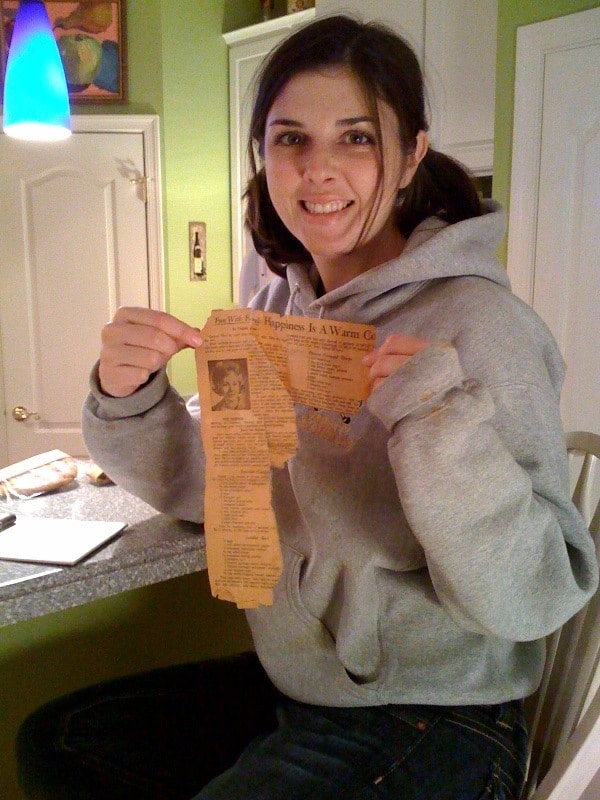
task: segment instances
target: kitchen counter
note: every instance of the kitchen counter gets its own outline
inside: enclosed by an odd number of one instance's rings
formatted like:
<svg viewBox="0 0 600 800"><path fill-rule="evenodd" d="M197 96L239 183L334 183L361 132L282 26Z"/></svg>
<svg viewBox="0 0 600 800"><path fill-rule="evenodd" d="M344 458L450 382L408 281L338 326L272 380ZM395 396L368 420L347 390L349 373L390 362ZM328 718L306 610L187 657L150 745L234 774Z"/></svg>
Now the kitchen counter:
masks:
<svg viewBox="0 0 600 800"><path fill-rule="evenodd" d="M113 484L102 486L93 485L85 475L85 464L81 463L77 480L57 491L13 503L11 508L19 515L90 520L123 521L128 525L118 537L75 566L62 567L0 560L0 626L22 621L207 568L202 525L181 521L160 513L142 501Z"/></svg>

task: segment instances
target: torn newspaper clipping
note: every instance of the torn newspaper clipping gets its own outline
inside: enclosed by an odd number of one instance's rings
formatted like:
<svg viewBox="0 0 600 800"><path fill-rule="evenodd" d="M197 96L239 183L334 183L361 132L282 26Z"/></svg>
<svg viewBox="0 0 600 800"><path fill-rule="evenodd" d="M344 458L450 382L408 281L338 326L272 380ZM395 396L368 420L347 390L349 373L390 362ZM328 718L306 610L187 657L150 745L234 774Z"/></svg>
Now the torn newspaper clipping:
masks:
<svg viewBox="0 0 600 800"><path fill-rule="evenodd" d="M282 564L277 527L271 503L270 468L281 467L295 454L298 443L294 402L351 416L356 413L369 394L368 373L361 360L375 346L374 326L320 319L289 316L246 310L213 311L203 330L203 344L195 351L201 413L201 431L206 457L205 526L208 569L212 595L235 602L241 609L273 604L273 588L280 577Z"/></svg>

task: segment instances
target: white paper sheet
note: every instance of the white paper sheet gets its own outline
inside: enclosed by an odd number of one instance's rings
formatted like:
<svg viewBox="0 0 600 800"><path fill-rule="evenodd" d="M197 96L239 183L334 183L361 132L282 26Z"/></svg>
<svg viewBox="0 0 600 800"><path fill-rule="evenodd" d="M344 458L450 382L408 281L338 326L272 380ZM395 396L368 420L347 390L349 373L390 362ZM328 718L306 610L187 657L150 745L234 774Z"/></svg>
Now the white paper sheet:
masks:
<svg viewBox="0 0 600 800"><path fill-rule="evenodd" d="M70 519L40 518L17 515L17 521L12 527L0 532L0 559L45 564L74 565L118 535L126 526L126 522L85 521Z"/></svg>

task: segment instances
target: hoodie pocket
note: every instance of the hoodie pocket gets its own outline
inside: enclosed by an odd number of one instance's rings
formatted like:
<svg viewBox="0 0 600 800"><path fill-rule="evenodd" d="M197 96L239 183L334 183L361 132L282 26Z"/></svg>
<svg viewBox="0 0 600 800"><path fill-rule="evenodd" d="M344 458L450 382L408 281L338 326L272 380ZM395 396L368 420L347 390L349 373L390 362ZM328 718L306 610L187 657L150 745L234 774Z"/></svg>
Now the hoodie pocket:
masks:
<svg viewBox="0 0 600 800"><path fill-rule="evenodd" d="M346 705L353 706L374 704L377 694L374 687L359 684L347 671L338 654L334 637L323 622L309 612L302 600L300 588L301 578L306 559L303 555L282 543L284 570L282 578L275 590L273 606L247 611L258 655L273 682L284 693L302 702L326 705Z"/></svg>

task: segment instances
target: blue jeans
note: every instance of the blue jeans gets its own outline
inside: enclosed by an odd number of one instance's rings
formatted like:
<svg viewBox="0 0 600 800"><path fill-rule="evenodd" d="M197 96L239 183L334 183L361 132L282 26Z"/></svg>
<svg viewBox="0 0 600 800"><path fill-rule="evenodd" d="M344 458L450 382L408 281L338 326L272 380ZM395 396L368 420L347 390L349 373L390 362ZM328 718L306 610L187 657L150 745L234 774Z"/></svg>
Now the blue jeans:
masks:
<svg viewBox="0 0 600 800"><path fill-rule="evenodd" d="M66 800L266 800L517 800L523 780L526 743L522 704L518 701L493 706L390 706L359 708L318 707L298 703L280 695L270 683L253 653L226 659L174 667L95 686L53 702L34 713L21 727L17 743L20 782L28 798Z"/></svg>

